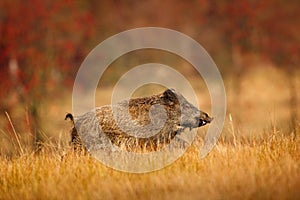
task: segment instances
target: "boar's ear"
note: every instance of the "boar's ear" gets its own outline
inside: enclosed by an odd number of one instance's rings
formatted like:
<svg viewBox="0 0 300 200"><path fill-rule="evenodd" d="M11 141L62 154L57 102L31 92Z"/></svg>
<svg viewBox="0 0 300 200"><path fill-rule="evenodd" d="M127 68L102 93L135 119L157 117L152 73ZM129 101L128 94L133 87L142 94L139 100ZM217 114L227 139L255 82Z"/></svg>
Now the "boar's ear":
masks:
<svg viewBox="0 0 300 200"><path fill-rule="evenodd" d="M163 96L167 103L168 102L169 104L173 104L177 101L178 101L177 97L175 93L175 90L171 89L167 89L163 94Z"/></svg>

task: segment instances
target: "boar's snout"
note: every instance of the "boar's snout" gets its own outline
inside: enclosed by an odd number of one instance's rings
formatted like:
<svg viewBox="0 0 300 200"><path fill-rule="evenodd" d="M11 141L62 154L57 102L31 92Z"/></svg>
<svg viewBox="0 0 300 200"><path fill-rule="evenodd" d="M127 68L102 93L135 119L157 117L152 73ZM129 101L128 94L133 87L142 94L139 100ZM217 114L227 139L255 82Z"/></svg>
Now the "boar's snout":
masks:
<svg viewBox="0 0 300 200"><path fill-rule="evenodd" d="M211 121L214 119L207 114L208 113L201 112L199 117L197 117L198 124L198 128L199 127L206 125L206 124L211 122Z"/></svg>

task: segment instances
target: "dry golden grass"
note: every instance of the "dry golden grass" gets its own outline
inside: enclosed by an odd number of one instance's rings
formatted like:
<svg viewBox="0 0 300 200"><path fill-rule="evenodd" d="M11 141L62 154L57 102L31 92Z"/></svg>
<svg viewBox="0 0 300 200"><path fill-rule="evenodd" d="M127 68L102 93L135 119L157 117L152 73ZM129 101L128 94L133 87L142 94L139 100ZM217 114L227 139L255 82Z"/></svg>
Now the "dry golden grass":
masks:
<svg viewBox="0 0 300 200"><path fill-rule="evenodd" d="M159 171L143 174L131 174L116 171L105 166L90 156L77 154L70 151L62 157L62 149L58 149L52 144L47 146L38 154L27 152L22 155L9 158L0 156L0 199L300 199L300 142L299 137L295 138L278 134L270 134L260 138L237 138L235 144L227 138L222 138L212 152L204 159L199 158L198 146L201 142L200 136L183 156L173 164Z"/></svg>
<svg viewBox="0 0 300 200"><path fill-rule="evenodd" d="M33 136L24 130L16 129L16 133L5 126L8 122L4 114L0 118L0 199L161 199L300 199L300 135L299 126L297 138L289 132L289 93L286 87L287 77L280 71L269 67L249 72L243 78L241 86L240 104L238 109L236 105L236 95L230 80L224 80L227 91L227 111L232 114L232 120L227 116L222 135L217 145L205 159L199 159L199 149L202 144L204 129L200 129L196 140L184 155L173 164L159 171L143 174L132 174L119 172L105 166L98 161L89 156L76 154L68 149L69 133L69 124L63 120L67 111L71 113L71 96L61 99L54 99L45 105L42 111L42 122L45 132L45 141L43 150L37 154L33 153L30 146ZM195 89L198 95L200 108L209 113L210 109L209 95L205 89L205 85L195 81L199 87ZM96 98L100 105L110 103L111 88L104 88ZM10 113L12 126L18 122L17 114L24 118L21 112ZM16 136L20 137L20 146L16 138ZM296 86L300 86L299 78ZM20 153L22 148L25 153Z"/></svg>

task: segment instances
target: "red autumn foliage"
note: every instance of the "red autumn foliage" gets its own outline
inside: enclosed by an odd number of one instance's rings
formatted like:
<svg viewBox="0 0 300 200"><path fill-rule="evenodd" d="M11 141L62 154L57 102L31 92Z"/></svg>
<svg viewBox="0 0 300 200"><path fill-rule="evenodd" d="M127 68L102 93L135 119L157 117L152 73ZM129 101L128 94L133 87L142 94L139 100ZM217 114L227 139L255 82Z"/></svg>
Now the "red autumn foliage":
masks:
<svg viewBox="0 0 300 200"><path fill-rule="evenodd" d="M251 0L213 1L206 0L188 1L173 0L129 1L124 0L112 1L104 1L92 0L88 1L74 0L31 0L27 1L15 0L1 0L0 5L0 109L8 109L10 102L4 100L12 94L18 93L19 101L25 105L39 103L44 96L51 97L51 89L56 89L55 95L59 95L57 88L61 89L65 86L71 88L77 70L84 58L92 47L108 37L125 30L138 27L149 26L159 26L174 29L187 34L194 38L201 38L204 42L213 32L212 40L217 39L213 44L206 43L205 49L210 45L214 47L216 53L221 45L225 54L233 54L237 53L232 49L238 49L242 53L253 53L262 55L284 69L288 67L297 68L300 62L300 30L298 24L300 20L299 0L292 0L288 2L282 0L266 1ZM246 66L241 65L239 69L227 67L226 70L240 70ZM205 35L204 29L210 30Z"/></svg>
<svg viewBox="0 0 300 200"><path fill-rule="evenodd" d="M84 29L85 26L89 26L93 21L86 8L82 8L78 1L68 0L70 1L48 1L32 0L28 1L14 0L5 0L0 3L0 64L1 79L0 96L1 100L10 92L15 92L16 86L22 89L17 92L22 96L24 101L31 101L35 98L40 98L47 90L48 84L60 83L64 85L64 80L68 80L69 76L65 76L70 71L75 71L74 64L79 65L80 63L78 57L83 58L86 53L82 44L86 40L90 38L92 34L92 25L88 29Z"/></svg>
<svg viewBox="0 0 300 200"><path fill-rule="evenodd" d="M217 3L210 2L209 10L210 9L209 15L210 19L209 23L217 24L217 29L222 31L224 34L224 38L233 46L237 45L244 52L251 52L262 55L272 61L280 67L294 66L298 66L300 63L299 57L300 51L300 28L297 24L300 20L300 14L298 10L300 1L294 0L287 2L282 0L268 1L246 0L242 1L236 0L228 1L224 0Z"/></svg>

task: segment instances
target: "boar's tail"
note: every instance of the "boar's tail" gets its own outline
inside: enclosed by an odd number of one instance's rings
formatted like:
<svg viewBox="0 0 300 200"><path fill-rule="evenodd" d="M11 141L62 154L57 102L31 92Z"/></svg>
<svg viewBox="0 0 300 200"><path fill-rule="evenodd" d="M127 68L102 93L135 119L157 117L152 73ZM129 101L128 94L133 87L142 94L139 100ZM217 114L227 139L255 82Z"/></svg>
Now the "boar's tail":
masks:
<svg viewBox="0 0 300 200"><path fill-rule="evenodd" d="M67 113L65 117L65 120L70 119L74 125L74 119L72 114L71 113Z"/></svg>

